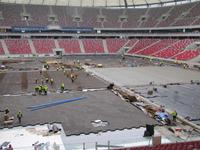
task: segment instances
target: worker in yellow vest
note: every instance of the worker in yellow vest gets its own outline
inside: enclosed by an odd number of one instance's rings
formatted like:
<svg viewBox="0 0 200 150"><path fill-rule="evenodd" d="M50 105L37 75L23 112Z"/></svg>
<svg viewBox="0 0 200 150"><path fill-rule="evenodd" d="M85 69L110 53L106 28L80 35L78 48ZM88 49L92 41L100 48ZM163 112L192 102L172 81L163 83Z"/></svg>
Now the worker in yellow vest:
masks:
<svg viewBox="0 0 200 150"><path fill-rule="evenodd" d="M54 81L52 77L50 80L50 84L53 85Z"/></svg>
<svg viewBox="0 0 200 150"><path fill-rule="evenodd" d="M173 121L176 121L177 115L178 115L176 111L173 111L171 114L173 118Z"/></svg>
<svg viewBox="0 0 200 150"><path fill-rule="evenodd" d="M61 92L63 92L65 87L63 82L62 84L61 82Z"/></svg>
<svg viewBox="0 0 200 150"><path fill-rule="evenodd" d="M48 90L48 86L46 85L45 84L43 88L44 92L44 95L47 95Z"/></svg>
<svg viewBox="0 0 200 150"><path fill-rule="evenodd" d="M17 116L19 124L21 124L21 120L22 116L23 116L21 111L18 111Z"/></svg>

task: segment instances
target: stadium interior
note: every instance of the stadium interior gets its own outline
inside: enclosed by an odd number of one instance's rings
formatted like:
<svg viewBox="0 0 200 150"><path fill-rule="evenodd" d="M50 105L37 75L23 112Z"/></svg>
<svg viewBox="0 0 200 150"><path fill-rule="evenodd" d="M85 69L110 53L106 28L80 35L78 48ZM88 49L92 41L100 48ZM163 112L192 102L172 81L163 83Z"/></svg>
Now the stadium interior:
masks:
<svg viewBox="0 0 200 150"><path fill-rule="evenodd" d="M112 150L196 150L200 149L200 68L200 1L196 0L0 0L0 150Z"/></svg>

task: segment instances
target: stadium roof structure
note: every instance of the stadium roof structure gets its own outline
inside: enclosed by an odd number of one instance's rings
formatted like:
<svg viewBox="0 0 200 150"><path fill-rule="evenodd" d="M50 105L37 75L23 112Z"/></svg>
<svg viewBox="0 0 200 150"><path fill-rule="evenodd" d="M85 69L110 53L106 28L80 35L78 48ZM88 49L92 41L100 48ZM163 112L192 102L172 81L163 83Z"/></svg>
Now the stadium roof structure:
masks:
<svg viewBox="0 0 200 150"><path fill-rule="evenodd" d="M0 2L11 3L30 4L50 5L68 6L72 6L91 7L127 7L144 6L144 7L152 5L160 5L172 3L175 4L179 3L177 4L187 3L193 1L198 1L196 0L0 0Z"/></svg>

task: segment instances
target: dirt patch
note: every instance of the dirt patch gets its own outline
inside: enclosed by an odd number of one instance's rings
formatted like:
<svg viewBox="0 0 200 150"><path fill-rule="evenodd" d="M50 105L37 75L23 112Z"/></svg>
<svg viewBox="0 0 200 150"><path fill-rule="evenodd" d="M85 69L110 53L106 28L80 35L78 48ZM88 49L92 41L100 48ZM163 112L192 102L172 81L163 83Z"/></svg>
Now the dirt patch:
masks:
<svg viewBox="0 0 200 150"><path fill-rule="evenodd" d="M28 87L28 81L27 76L27 72L22 72L21 77L21 87L22 91L26 91Z"/></svg>
<svg viewBox="0 0 200 150"><path fill-rule="evenodd" d="M28 62L33 62L35 60L27 59L28 60L25 59L23 60L6 60L2 61L2 64L5 64L3 65L8 64L15 63Z"/></svg>

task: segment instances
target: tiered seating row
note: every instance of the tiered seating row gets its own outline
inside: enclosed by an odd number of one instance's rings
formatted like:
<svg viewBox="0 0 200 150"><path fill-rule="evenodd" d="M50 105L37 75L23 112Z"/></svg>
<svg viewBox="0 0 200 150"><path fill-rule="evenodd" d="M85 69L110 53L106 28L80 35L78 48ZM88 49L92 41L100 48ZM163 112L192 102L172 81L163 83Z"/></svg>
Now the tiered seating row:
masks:
<svg viewBox="0 0 200 150"><path fill-rule="evenodd" d="M125 39L106 39L108 51L111 53L115 53L121 49L126 43L127 42L129 42Z"/></svg>
<svg viewBox="0 0 200 150"><path fill-rule="evenodd" d="M194 22L197 18L198 20L199 14L197 13L195 13L199 11L200 7L200 3L196 3L198 4L194 5L194 7L192 7L192 9L188 12L186 16L182 17L180 17L176 20L179 20L172 26L186 26L191 24L192 23L197 25L199 25Z"/></svg>
<svg viewBox="0 0 200 150"><path fill-rule="evenodd" d="M137 54L146 55L150 55L159 51L165 48L175 42L177 40L169 39L163 39L165 40L161 40L155 44L149 47L144 49L144 50L137 53Z"/></svg>
<svg viewBox="0 0 200 150"><path fill-rule="evenodd" d="M72 54L77 53L81 53L80 45L79 44L78 40L74 39L59 39L58 42L59 46L65 50L65 53Z"/></svg>
<svg viewBox="0 0 200 150"><path fill-rule="evenodd" d="M96 39L83 39L83 41L82 39L85 50L86 53L104 53L103 43L102 40Z"/></svg>
<svg viewBox="0 0 200 150"><path fill-rule="evenodd" d="M2 14L3 20L0 19L0 26L13 26L11 25L25 26L27 25L25 21L22 20L20 14L22 13L23 9L22 10L22 5L14 5L4 4L0 4L0 11Z"/></svg>
<svg viewBox="0 0 200 150"><path fill-rule="evenodd" d="M105 39L107 48L109 53L113 53L113 54L117 53L126 48L129 48L128 54L135 54L152 56L157 57L174 59L181 60L188 60L197 57L200 53L200 48L196 49L188 49L190 44L196 41L195 39L155 39L151 38L139 39L115 39ZM52 39L32 39L33 45L35 49L37 54L53 54L53 51L56 47L56 42L58 47L64 50L66 54L75 54L79 53L94 54L98 53L101 54L105 53L104 47L102 39L60 39L56 40ZM10 54L32 54L33 48L32 50L27 39L6 39L4 40ZM3 47L0 42L0 54L3 55L4 53ZM81 45L81 40L82 42L83 45Z"/></svg>
<svg viewBox="0 0 200 150"><path fill-rule="evenodd" d="M11 54L31 54L31 51L30 46L28 42L28 40L24 39L8 39L6 40L5 41L5 42L10 53Z"/></svg>
<svg viewBox="0 0 200 150"><path fill-rule="evenodd" d="M165 58L170 58L179 53L183 51L186 47L187 46L193 42L195 40L191 39L183 39L185 40L180 40L169 47L157 53L152 55L153 56Z"/></svg>
<svg viewBox="0 0 200 150"><path fill-rule="evenodd" d="M159 40L157 39L140 39L139 42L135 43L137 44L128 52L131 54L139 52L139 51L148 46L149 46L155 42Z"/></svg>
<svg viewBox="0 0 200 150"><path fill-rule="evenodd" d="M49 8L48 6L32 5L27 5L26 8L28 14L31 14L31 19L28 21L30 26L43 26L44 24L48 25L49 24L48 19L49 12Z"/></svg>
<svg viewBox="0 0 200 150"><path fill-rule="evenodd" d="M144 8L138 9L134 8L128 9L118 9L88 8L80 7L58 6L32 5L9 4L1 3L0 6L0 10L3 19L0 19L0 26L38 26L59 25L62 27L81 27L114 28L140 28L147 27L145 28L154 27L167 27L172 26L197 25L199 21L195 21L199 18L199 14L200 2L194 2L192 3L184 4L175 6L152 8ZM24 21L22 13L29 15L29 19ZM104 16L105 20L99 20L99 16ZM121 16L125 16L125 20L120 20ZM76 19L78 16L78 20Z"/></svg>
<svg viewBox="0 0 200 150"><path fill-rule="evenodd" d="M177 60L189 60L196 57L200 54L198 51L188 50L186 51L185 51L182 53L181 53L174 57L173 58Z"/></svg>
<svg viewBox="0 0 200 150"><path fill-rule="evenodd" d="M169 13L164 15L167 15L167 18L161 21L157 26L159 27L163 27L172 26L173 22L175 22L177 19L178 18L184 13L188 11L194 4L195 3L190 3L188 4L178 5L171 8L169 12L167 12Z"/></svg>
<svg viewBox="0 0 200 150"><path fill-rule="evenodd" d="M193 42L196 40L192 39L186 39L182 40L172 39L140 39L136 44L128 53L131 54L136 54L152 56L157 57L165 58L169 58L181 60L188 60L196 57L200 54L199 51L200 50L185 50L185 48Z"/></svg>
<svg viewBox="0 0 200 150"><path fill-rule="evenodd" d="M33 42L33 44L35 48L37 53L42 54L52 54L53 52L54 47L55 49L55 43L53 39L34 39Z"/></svg>

